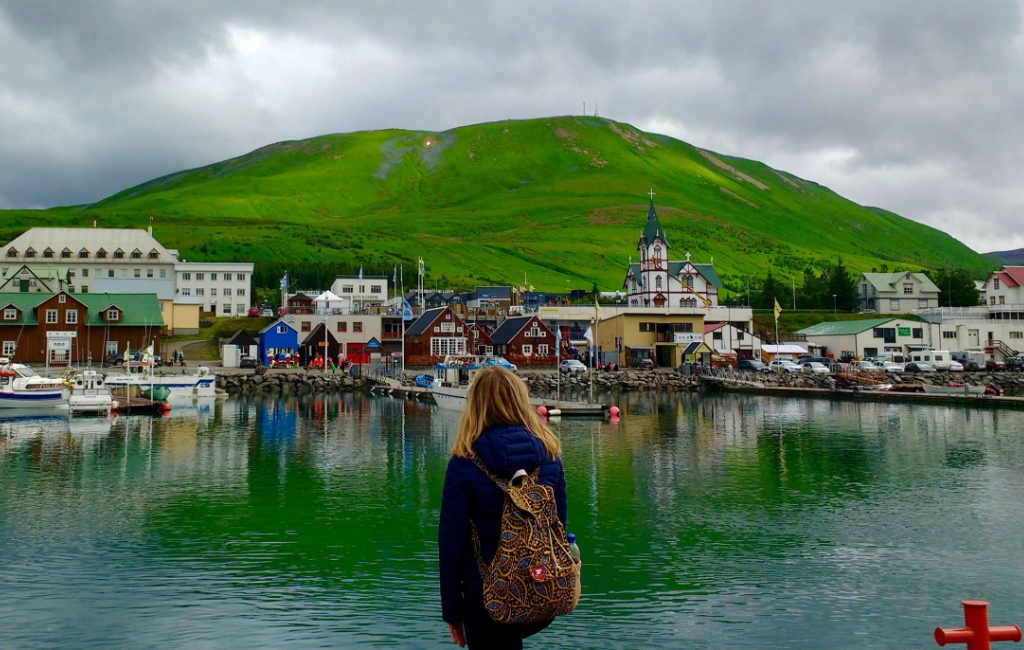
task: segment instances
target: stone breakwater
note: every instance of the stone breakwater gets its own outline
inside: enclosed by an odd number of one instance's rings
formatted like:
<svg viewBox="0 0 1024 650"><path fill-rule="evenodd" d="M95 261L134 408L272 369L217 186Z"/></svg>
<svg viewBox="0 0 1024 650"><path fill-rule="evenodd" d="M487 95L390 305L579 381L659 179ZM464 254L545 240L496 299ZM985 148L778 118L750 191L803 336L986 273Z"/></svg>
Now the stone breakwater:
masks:
<svg viewBox="0 0 1024 650"><path fill-rule="evenodd" d="M266 372L222 374L217 374L217 387L232 393L256 393L260 392L290 394L354 390L360 390L369 386L370 382L365 377L353 377L339 373L316 371L294 371L282 372L264 371Z"/></svg>
<svg viewBox="0 0 1024 650"><path fill-rule="evenodd" d="M624 392L637 391L662 391L667 392L696 391L704 388L695 376L685 375L674 372L628 370L612 372L594 372L594 390L606 391L611 390ZM556 391L558 380L556 374L553 370L547 373L537 372L525 373L520 376L532 392L539 394ZM589 373L561 374L561 390L589 389Z"/></svg>

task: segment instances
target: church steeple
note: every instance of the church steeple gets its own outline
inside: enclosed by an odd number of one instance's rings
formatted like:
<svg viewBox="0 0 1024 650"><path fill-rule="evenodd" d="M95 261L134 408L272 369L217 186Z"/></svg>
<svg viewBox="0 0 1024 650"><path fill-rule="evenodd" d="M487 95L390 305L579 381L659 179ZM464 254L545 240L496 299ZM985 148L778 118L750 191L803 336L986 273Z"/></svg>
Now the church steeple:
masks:
<svg viewBox="0 0 1024 650"><path fill-rule="evenodd" d="M653 189L649 192L650 200L647 219L645 223L644 230L640 242L640 247L646 247L652 244L656 238L660 238L664 242L666 249L670 248L667 236L660 225L653 201Z"/></svg>

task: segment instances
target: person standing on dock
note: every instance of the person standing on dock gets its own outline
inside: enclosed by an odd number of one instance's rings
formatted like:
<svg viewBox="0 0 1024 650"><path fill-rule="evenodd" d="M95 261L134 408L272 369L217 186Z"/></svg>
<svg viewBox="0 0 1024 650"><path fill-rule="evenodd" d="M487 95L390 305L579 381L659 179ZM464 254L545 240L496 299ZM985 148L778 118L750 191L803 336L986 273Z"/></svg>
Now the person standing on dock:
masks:
<svg viewBox="0 0 1024 650"><path fill-rule="evenodd" d="M526 624L497 623L484 607L483 567L491 564L499 546L506 490L498 486L497 481L510 482L520 469L535 477L536 486L550 486L554 492L559 534L563 536L567 513L566 484L560 456L561 448L558 439L540 420L531 407L526 386L516 375L499 366L491 366L478 372L468 391L465 408L460 421L444 483L438 537L442 618L448 625L451 640L459 646L469 645L470 649L521 649L523 639L547 627L552 619Z"/></svg>

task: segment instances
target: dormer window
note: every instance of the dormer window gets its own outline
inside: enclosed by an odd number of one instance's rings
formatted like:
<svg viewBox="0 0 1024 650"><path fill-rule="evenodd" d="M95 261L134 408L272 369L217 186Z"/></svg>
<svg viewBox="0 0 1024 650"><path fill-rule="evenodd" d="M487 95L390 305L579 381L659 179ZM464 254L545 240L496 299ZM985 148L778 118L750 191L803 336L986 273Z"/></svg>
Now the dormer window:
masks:
<svg viewBox="0 0 1024 650"><path fill-rule="evenodd" d="M70 249L66 248L62 250L61 254L61 258L64 259L69 259L72 257L72 253Z"/></svg>
<svg viewBox="0 0 1024 650"><path fill-rule="evenodd" d="M139 249L135 249L131 254L131 259L141 259L142 257L142 253Z"/></svg>
<svg viewBox="0 0 1024 650"><path fill-rule="evenodd" d="M43 255L44 258L53 258L54 256L54 252L52 249L48 248L44 250Z"/></svg>
<svg viewBox="0 0 1024 650"><path fill-rule="evenodd" d="M102 248L97 251L96 256L97 259L106 259L107 257L107 252Z"/></svg>
<svg viewBox="0 0 1024 650"><path fill-rule="evenodd" d="M81 259L87 259L89 256L89 252L88 250L83 248L79 251L78 256Z"/></svg>
<svg viewBox="0 0 1024 650"><path fill-rule="evenodd" d="M114 251L113 258L116 259L124 259L125 255L124 251L120 248Z"/></svg>
<svg viewBox="0 0 1024 650"><path fill-rule="evenodd" d="M26 250L25 257L28 258L35 258L36 256L36 251L32 248L30 248Z"/></svg>
<svg viewBox="0 0 1024 650"><path fill-rule="evenodd" d="M8 321L12 321L17 320L18 316L18 310L15 308L9 308L4 308L2 315L3 320Z"/></svg>
<svg viewBox="0 0 1024 650"><path fill-rule="evenodd" d="M12 247L7 250L7 257L10 258L14 258L18 256L18 251L14 248Z"/></svg>
<svg viewBox="0 0 1024 650"><path fill-rule="evenodd" d="M120 317L120 312L116 309L107 309L107 321L119 321Z"/></svg>
<svg viewBox="0 0 1024 650"><path fill-rule="evenodd" d="M151 259L157 259L161 258L159 253L156 249L152 249L148 254L148 258Z"/></svg>

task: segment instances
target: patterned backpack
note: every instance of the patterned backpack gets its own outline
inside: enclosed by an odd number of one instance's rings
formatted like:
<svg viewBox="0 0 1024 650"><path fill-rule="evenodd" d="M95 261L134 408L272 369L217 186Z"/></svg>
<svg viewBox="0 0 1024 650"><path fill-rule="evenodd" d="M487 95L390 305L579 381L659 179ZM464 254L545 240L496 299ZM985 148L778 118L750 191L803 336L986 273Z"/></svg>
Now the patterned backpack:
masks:
<svg viewBox="0 0 1024 650"><path fill-rule="evenodd" d="M474 550L483 585L484 606L493 621L500 623L523 624L545 621L574 610L580 597L580 567L571 557L563 525L557 515L557 508L553 488L537 483L539 468L529 475L521 468L508 483L492 473L474 453L472 460L505 494L505 498L498 547L490 567L485 564L481 555L479 538L474 524L472 530Z"/></svg>

